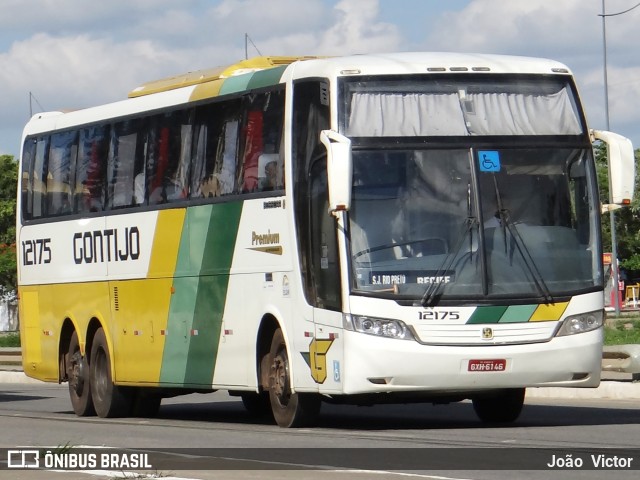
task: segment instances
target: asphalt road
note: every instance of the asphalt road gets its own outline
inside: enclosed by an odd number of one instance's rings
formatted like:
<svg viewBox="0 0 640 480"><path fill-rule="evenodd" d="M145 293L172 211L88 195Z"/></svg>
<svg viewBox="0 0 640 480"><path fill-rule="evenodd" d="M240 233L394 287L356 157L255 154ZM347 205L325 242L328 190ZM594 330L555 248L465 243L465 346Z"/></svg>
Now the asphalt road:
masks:
<svg viewBox="0 0 640 480"><path fill-rule="evenodd" d="M68 447L89 447L88 455L103 452L105 447L113 447L125 452L150 455L152 468L132 471L135 478L151 475L164 478L213 479L378 479L430 478L486 480L568 478L637 478L639 471L621 467L602 470L570 469L548 469L545 464L553 461L553 454L565 459L567 452L572 451L572 460L582 455L588 467L591 453L633 457L631 467L640 468L640 450L628 450L640 447L640 412L638 400L528 398L521 419L514 425L486 426L478 421L469 402L435 406L422 404L363 407L324 405L319 426L313 429L280 429L266 419L251 418L244 410L240 401L223 392L205 395L196 394L164 400L157 419L120 419L78 418L71 411L66 385L36 384L0 384L0 448L15 450L35 446L39 451L65 452ZM3 470L0 464L0 477L21 480L59 479L63 480L110 479L122 477L127 468L87 471ZM313 465L315 469L302 469L301 465Z"/></svg>

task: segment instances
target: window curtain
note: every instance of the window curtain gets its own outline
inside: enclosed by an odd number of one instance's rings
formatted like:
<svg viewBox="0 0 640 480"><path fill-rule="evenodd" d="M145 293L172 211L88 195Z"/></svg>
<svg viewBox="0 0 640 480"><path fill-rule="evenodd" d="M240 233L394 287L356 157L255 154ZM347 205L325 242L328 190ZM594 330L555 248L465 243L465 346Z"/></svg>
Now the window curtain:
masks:
<svg viewBox="0 0 640 480"><path fill-rule="evenodd" d="M564 87L556 93L545 95L536 95L516 93L468 93L464 95L457 93L446 94L412 93L354 93L352 97L347 136L376 136L380 137L498 135L569 135L582 133L580 123L567 91Z"/></svg>
<svg viewBox="0 0 640 480"><path fill-rule="evenodd" d="M383 137L398 136L413 136L468 135L465 125L459 99L457 94L439 94L435 95L414 93L403 94L391 93L354 93L352 98L351 111L347 135L352 136L379 136Z"/></svg>

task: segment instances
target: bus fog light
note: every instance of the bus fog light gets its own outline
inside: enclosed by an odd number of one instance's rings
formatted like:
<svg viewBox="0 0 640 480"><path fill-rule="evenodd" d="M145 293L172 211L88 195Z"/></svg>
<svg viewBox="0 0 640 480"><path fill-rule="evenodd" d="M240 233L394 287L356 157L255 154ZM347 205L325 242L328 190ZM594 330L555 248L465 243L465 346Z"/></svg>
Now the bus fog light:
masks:
<svg viewBox="0 0 640 480"><path fill-rule="evenodd" d="M601 327L603 325L604 317L604 311L602 310L595 311L568 317L564 320L556 336L564 336L591 331Z"/></svg>
<svg viewBox="0 0 640 480"><path fill-rule="evenodd" d="M356 315L344 315L344 327L349 330L355 331L372 335L400 339L413 339L413 336L405 323L399 320L384 319L380 318Z"/></svg>

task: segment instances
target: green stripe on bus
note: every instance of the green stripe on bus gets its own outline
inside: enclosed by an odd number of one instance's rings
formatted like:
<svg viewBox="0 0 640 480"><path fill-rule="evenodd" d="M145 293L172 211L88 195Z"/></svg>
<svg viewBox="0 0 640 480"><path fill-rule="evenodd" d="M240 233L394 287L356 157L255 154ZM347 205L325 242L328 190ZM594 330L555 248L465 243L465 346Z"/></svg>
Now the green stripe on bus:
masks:
<svg viewBox="0 0 640 480"><path fill-rule="evenodd" d="M184 382L184 377L186 369L188 346L190 338L191 321L195 304L198 280L190 264L197 255L197 251L191 248L190 239L198 236L192 235L191 228L193 212L200 211L201 207L187 209L184 221L174 276L173 287L173 293L170 304L168 317L166 337L160 374L160 383L180 385Z"/></svg>
<svg viewBox="0 0 640 480"><path fill-rule="evenodd" d="M246 90L246 88L250 81L252 74L245 74L225 79L220 90L219 95L223 95L233 93L241 92Z"/></svg>
<svg viewBox="0 0 640 480"><path fill-rule="evenodd" d="M230 270L242 207L242 201L188 208L185 223L185 232L181 241L174 283L174 292L171 302L160 380L162 384L187 385L211 385L213 377Z"/></svg>
<svg viewBox="0 0 640 480"><path fill-rule="evenodd" d="M469 324L479 324L498 323L503 314L507 310L507 306L482 306L477 308L466 323Z"/></svg>
<svg viewBox="0 0 640 480"><path fill-rule="evenodd" d="M531 316L536 309L538 305L513 305L509 306L507 310L499 321L499 323L515 323L528 322Z"/></svg>
<svg viewBox="0 0 640 480"><path fill-rule="evenodd" d="M255 72L248 83L247 88L250 89L254 89L266 87L275 85L279 83L281 78L284 71L288 66L288 65L281 66L264 70Z"/></svg>
<svg viewBox="0 0 640 480"><path fill-rule="evenodd" d="M211 384L213 379L224 310L229 280L229 273L231 268L242 210L243 202L231 202L213 206L205 242L206 246L202 260L192 328L195 333L191 336L184 384Z"/></svg>

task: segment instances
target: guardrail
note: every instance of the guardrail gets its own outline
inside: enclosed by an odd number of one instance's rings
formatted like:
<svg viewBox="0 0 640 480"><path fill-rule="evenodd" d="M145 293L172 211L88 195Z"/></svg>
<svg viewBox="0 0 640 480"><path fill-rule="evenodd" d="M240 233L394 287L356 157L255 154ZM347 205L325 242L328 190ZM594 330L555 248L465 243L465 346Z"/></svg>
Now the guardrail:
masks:
<svg viewBox="0 0 640 480"><path fill-rule="evenodd" d="M603 349L602 370L610 372L618 372L631 373L633 380L640 380L640 345L636 344L624 345L605 346Z"/></svg>
<svg viewBox="0 0 640 480"><path fill-rule="evenodd" d="M22 367L21 351L20 347L2 347L0 350L0 367Z"/></svg>

